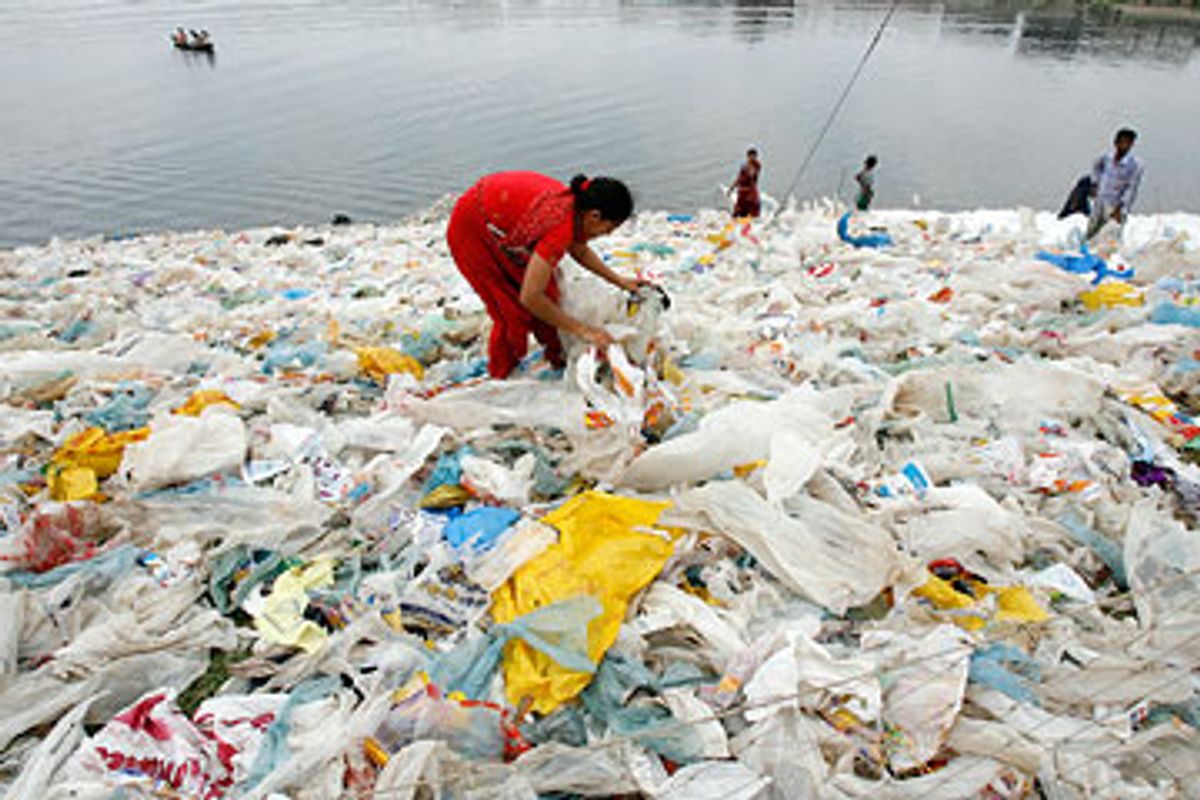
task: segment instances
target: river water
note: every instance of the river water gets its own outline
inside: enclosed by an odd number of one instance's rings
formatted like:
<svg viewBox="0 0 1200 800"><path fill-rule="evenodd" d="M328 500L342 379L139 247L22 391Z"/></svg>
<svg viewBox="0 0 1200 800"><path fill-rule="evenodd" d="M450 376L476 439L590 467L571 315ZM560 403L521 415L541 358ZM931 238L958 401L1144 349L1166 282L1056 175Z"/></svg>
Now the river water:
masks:
<svg viewBox="0 0 1200 800"><path fill-rule="evenodd" d="M434 2L234 0L0 0L0 246L42 242L53 236L325 222L338 212L359 220L391 221L421 209L490 170L529 167L567 178L576 171L613 173L633 185L640 206L681 211L717 204L747 145L763 152L765 191L810 197L849 193L849 178L869 151L879 155L878 206L953 209L1023 205L1054 209L1120 125L1131 124L1142 134L1136 149L1148 164L1138 211L1200 210L1200 160L1187 142L1200 131L1200 25L1131 22L1072 10L1038 11L1007 3L903 3L807 170L797 171L888 8L872 2ZM166 36L177 25L211 30L218 49L214 58L172 50Z"/></svg>

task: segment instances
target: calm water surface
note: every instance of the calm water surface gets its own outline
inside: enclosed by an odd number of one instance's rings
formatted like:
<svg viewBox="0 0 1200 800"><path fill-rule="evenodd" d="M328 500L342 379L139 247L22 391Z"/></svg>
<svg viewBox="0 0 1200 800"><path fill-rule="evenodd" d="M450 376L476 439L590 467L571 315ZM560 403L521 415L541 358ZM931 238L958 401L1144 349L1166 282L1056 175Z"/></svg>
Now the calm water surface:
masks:
<svg viewBox="0 0 1200 800"><path fill-rule="evenodd" d="M745 146L755 143L765 156L764 189L783 194L886 9L872 2L729 3L631 2L441 2L214 0L0 0L0 247L96 233L326 222L338 211L359 220L393 221L469 184L479 173L502 168L533 168L566 177L579 170L619 175L633 184L641 206L685 211L719 203L718 183L730 180ZM879 154L878 204L949 209L1024 204L1057 208L1070 185L1121 124L1131 123L1143 133L1137 149L1149 164L1139 210L1200 210L1200 164L1194 143L1200 131L1200 25L1144 24L986 2L957 5L905 2L797 191L803 197L848 192L849 177L867 151ZM166 36L176 25L210 29L219 48L215 59L171 50Z"/></svg>

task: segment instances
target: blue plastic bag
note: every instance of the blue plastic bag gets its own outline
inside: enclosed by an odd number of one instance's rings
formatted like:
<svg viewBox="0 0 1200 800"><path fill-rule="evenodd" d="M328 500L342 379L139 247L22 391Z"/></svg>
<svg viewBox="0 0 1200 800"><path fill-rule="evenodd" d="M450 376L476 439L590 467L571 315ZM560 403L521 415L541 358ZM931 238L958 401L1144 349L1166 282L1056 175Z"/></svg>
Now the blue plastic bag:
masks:
<svg viewBox="0 0 1200 800"><path fill-rule="evenodd" d="M519 639L544 653L563 667L582 672L595 672L596 666L588 656L588 624L603 612L603 607L597 599L589 595L578 595L535 610L504 624L495 625L486 635L478 637L442 656L429 672L432 682L447 692L461 692L472 700L484 697L501 660L504 648L512 639Z"/></svg>
<svg viewBox="0 0 1200 800"><path fill-rule="evenodd" d="M457 549L469 543L474 551L481 552L490 549L499 537L520 518L520 513L509 508L488 506L474 509L451 520L443 530L443 537Z"/></svg>
<svg viewBox="0 0 1200 800"><path fill-rule="evenodd" d="M1151 315L1151 322L1162 325L1171 324L1200 328L1200 306L1183 306L1168 302L1162 302L1155 306Z"/></svg>
<svg viewBox="0 0 1200 800"><path fill-rule="evenodd" d="M1040 251L1035 255L1039 259L1045 261L1075 274L1084 274L1095 272L1095 277L1091 280L1092 285L1098 284L1107 277L1113 277L1125 280L1134 277L1134 271L1130 269L1111 269L1105 260L1091 253L1086 243L1080 245L1080 255L1051 253L1047 251Z"/></svg>
<svg viewBox="0 0 1200 800"><path fill-rule="evenodd" d="M847 212L837 221L837 233L841 240L857 248L880 248L890 246L894 243L891 237L887 233L872 234L864 236L854 236L849 231L849 222L852 212Z"/></svg>
<svg viewBox="0 0 1200 800"><path fill-rule="evenodd" d="M1125 568L1124 555L1121 546L1099 533L1092 530L1072 512L1059 516L1058 522L1079 542L1091 548L1110 569L1114 582L1123 591L1128 589L1128 582Z"/></svg>
<svg viewBox="0 0 1200 800"><path fill-rule="evenodd" d="M1038 699L1030 683L1040 681L1040 670L1036 662L1027 655L1013 646L1001 643L993 643L971 654L968 679L972 683L983 685L996 690L1020 702L1038 705Z"/></svg>

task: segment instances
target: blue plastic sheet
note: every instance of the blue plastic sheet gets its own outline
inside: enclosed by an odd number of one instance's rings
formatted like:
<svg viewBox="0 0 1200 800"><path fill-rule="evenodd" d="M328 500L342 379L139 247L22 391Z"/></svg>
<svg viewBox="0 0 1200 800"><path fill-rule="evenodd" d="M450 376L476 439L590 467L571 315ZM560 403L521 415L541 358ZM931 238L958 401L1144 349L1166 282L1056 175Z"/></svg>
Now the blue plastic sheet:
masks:
<svg viewBox="0 0 1200 800"><path fill-rule="evenodd" d="M442 344L445 334L454 328L454 323L439 315L432 315L424 318L418 331L407 331L400 337L400 350L406 354L425 364L431 363L436 356Z"/></svg>
<svg viewBox="0 0 1200 800"><path fill-rule="evenodd" d="M262 583L273 579L297 564L295 560L285 558L275 551L260 549L252 550L246 545L239 545L216 556L212 563L209 584L209 592L215 606L223 614L228 614L241 605L255 587Z"/></svg>
<svg viewBox="0 0 1200 800"><path fill-rule="evenodd" d="M1038 699L1031 684L1040 680L1040 670L1036 662L1017 648L1003 643L991 643L971 655L968 678L970 682L983 685L996 690L1020 702L1038 705Z"/></svg>
<svg viewBox="0 0 1200 800"><path fill-rule="evenodd" d="M1121 279L1128 279L1134 277L1134 271L1130 269L1123 270L1110 268L1105 260L1093 254L1085 243L1081 245L1079 254L1053 253L1046 251L1040 251L1036 254L1037 258L1067 271L1077 274L1096 273L1091 282L1095 286L1109 276Z"/></svg>
<svg viewBox="0 0 1200 800"><path fill-rule="evenodd" d="M295 687L277 716L266 731L261 748L250 770L245 784L248 789L256 786L284 762L289 756L287 740L291 727L291 719L297 707L323 699L339 689L342 683L338 677L320 676L308 680Z"/></svg>
<svg viewBox="0 0 1200 800"><path fill-rule="evenodd" d="M458 450L440 455L434 469L426 481L422 490L422 494L427 494L444 485L454 486L460 484L462 475L461 460L463 456L471 454L472 450L468 447L463 447Z"/></svg>
<svg viewBox="0 0 1200 800"><path fill-rule="evenodd" d="M605 658L591 683L580 696L591 718L607 727L616 736L629 737L641 745L677 763L692 763L702 758L703 744L692 726L678 724L668 709L659 703L629 702L638 694L646 691L657 693L671 685L684 685L698 680L694 665L668 678L670 666L662 678L658 678L643 664L610 652Z"/></svg>
<svg viewBox="0 0 1200 800"><path fill-rule="evenodd" d="M443 529L443 536L453 547L460 548L468 544L477 552L486 551L492 547L501 534L520 518L520 514L512 509L488 506L475 509L451 520Z"/></svg>
<svg viewBox="0 0 1200 800"><path fill-rule="evenodd" d="M109 433L144 427L150 418L147 408L155 394L148 388L142 385L123 381L117 387L115 392L106 404L84 414L84 419L91 425L104 428Z"/></svg>
<svg viewBox="0 0 1200 800"><path fill-rule="evenodd" d="M281 340L277 340L271 346L265 355L261 370L265 374L271 374L278 370L285 369L301 369L310 367L316 364L326 354L326 345L320 341L294 344Z"/></svg>
<svg viewBox="0 0 1200 800"><path fill-rule="evenodd" d="M1091 548L1110 569L1115 583L1123 591L1129 589L1122 549L1119 545L1101 534L1092 530L1071 511L1058 518L1058 522L1079 542Z"/></svg>
<svg viewBox="0 0 1200 800"><path fill-rule="evenodd" d="M891 237L885 233L871 234L863 236L855 236L849 232L849 222L852 212L847 212L837 221L837 233L841 240L857 248L880 248L890 246L894 243Z"/></svg>
<svg viewBox="0 0 1200 800"><path fill-rule="evenodd" d="M1165 324L1181 325L1200 329L1200 306L1183 306L1168 302L1163 302L1156 305L1151 314L1151 321L1156 324L1167 325Z"/></svg>
<svg viewBox="0 0 1200 800"><path fill-rule="evenodd" d="M57 337L63 342L73 344L93 330L93 324L89 319L74 319Z"/></svg>
<svg viewBox="0 0 1200 800"><path fill-rule="evenodd" d="M570 484L570 479L559 475L555 470L553 463L543 450L524 440L513 439L503 441L491 446L489 450L507 457L514 458L530 453L534 455L536 464L533 475L534 483L534 492L545 497L555 497L565 494Z"/></svg>
<svg viewBox="0 0 1200 800"><path fill-rule="evenodd" d="M487 358L478 358L455 362L452 366L447 376L447 383L455 384L487 376Z"/></svg>
<svg viewBox="0 0 1200 800"><path fill-rule="evenodd" d="M505 645L513 639L519 639L544 653L564 668L582 672L595 672L596 666L588 656L588 624L604 611L598 599L588 595L579 595L546 606L519 617L508 623L495 625L488 633L469 642L442 656L430 671L431 680L446 692L458 691L473 699L480 699L485 696L499 665Z"/></svg>
<svg viewBox="0 0 1200 800"><path fill-rule="evenodd" d="M109 551L101 553L88 560L69 563L42 573L20 571L8 573L3 577L15 586L32 589L39 589L56 585L77 574L84 574L108 585L118 580L130 571L136 563L140 552L136 547L126 544Z"/></svg>

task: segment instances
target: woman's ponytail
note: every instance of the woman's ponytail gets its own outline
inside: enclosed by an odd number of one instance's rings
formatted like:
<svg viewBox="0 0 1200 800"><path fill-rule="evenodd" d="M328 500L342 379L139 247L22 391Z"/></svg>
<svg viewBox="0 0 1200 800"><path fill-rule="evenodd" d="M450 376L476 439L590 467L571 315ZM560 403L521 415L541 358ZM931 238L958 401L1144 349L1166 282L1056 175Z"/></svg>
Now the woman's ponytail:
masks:
<svg viewBox="0 0 1200 800"><path fill-rule="evenodd" d="M570 190L575 199L575 208L577 212L596 210L604 220L621 224L633 214L634 202L631 192L623 182L615 178L603 177L589 178L583 174L578 174L571 179Z"/></svg>

